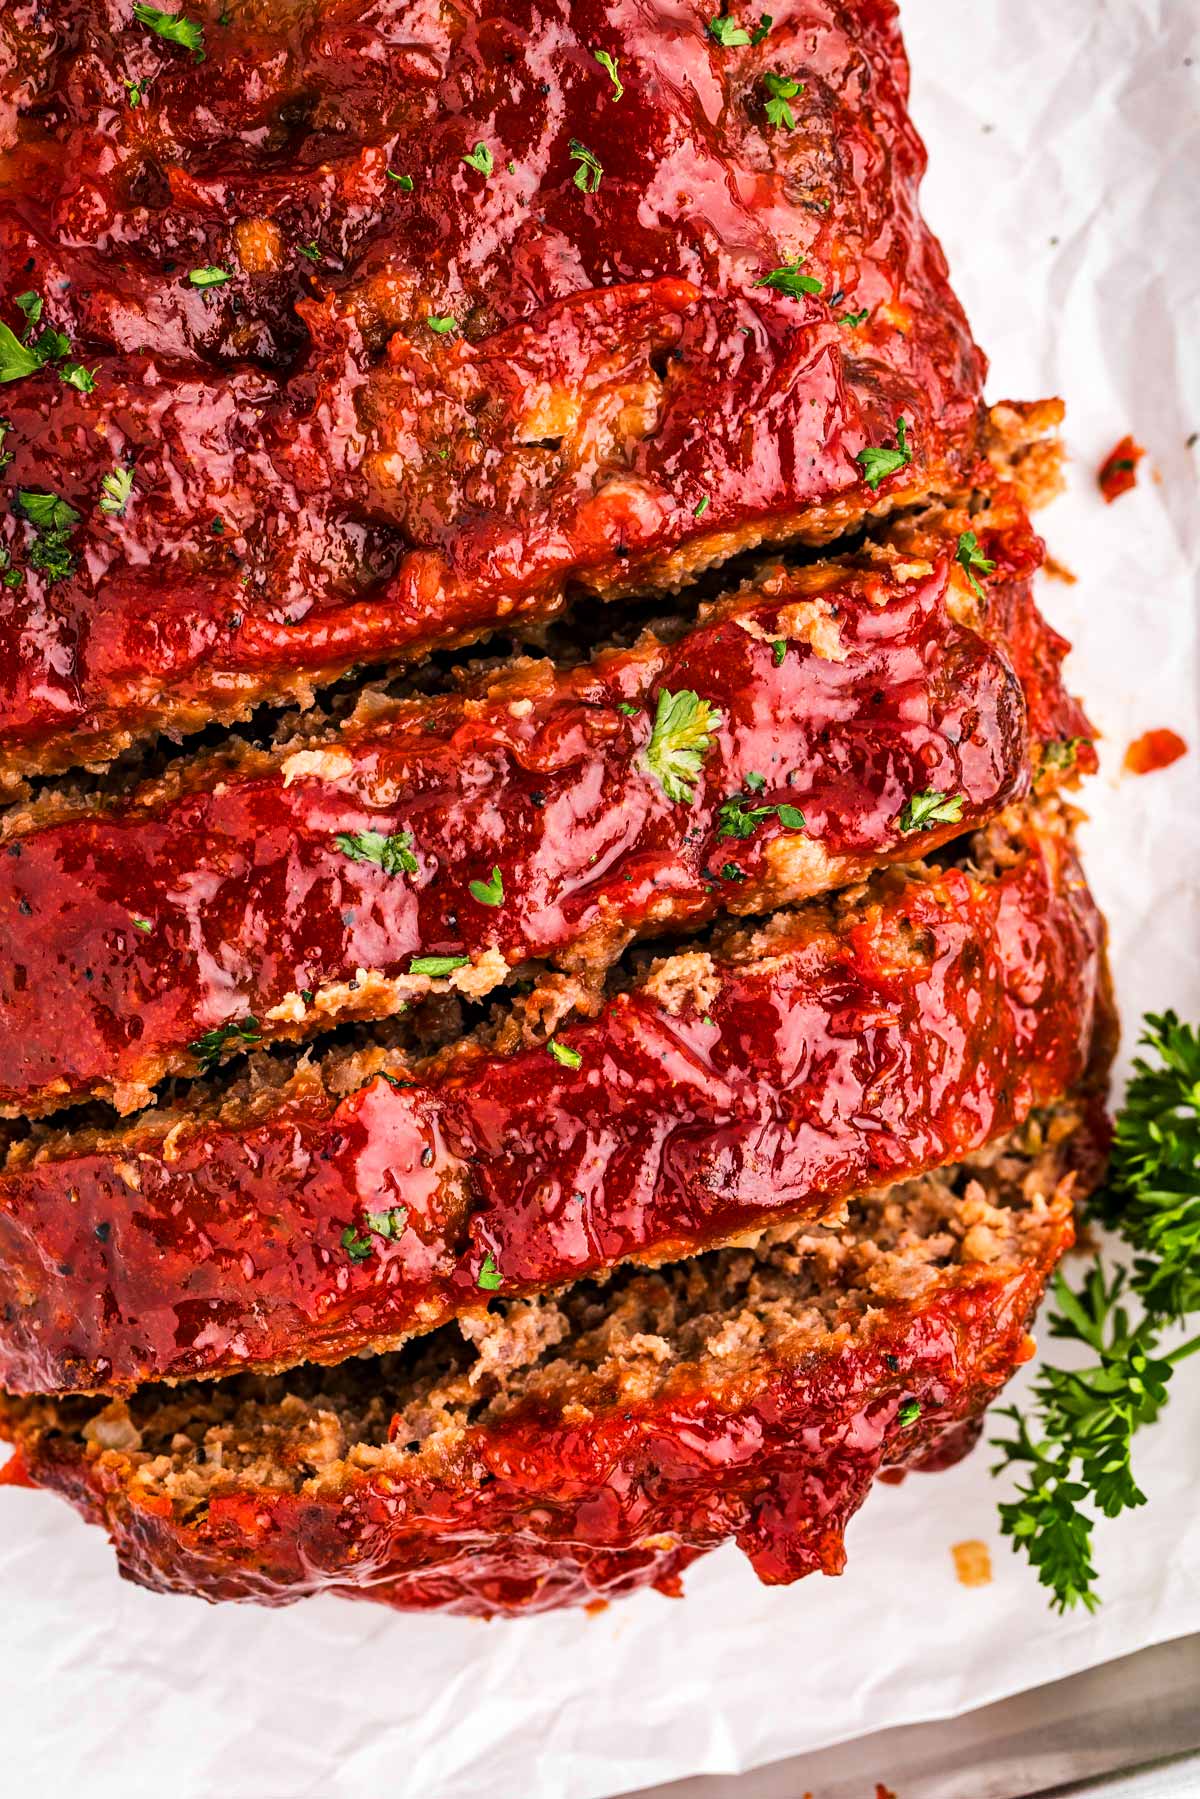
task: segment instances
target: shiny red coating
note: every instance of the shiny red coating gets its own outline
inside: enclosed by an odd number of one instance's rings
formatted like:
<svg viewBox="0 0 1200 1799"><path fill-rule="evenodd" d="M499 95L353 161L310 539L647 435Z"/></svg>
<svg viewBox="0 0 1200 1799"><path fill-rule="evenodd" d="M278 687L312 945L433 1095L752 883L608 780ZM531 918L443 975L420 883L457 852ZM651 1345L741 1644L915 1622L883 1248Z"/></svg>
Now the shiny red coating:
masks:
<svg viewBox="0 0 1200 1799"><path fill-rule="evenodd" d="M93 1092L134 1110L165 1072L196 1069L188 1044L251 1016L257 1036L305 1036L339 1016L389 1013L430 985L404 976L417 955L492 956L471 978L477 994L531 957L585 969L606 966L634 934L700 926L721 911L765 911L855 879L882 861L917 858L944 837L986 821L1028 787L1030 718L1042 741L1076 740L1091 727L1060 685L1061 645L1032 603L1027 566L1041 547L1024 522L981 537L995 563L976 631L948 611L949 556L877 570L840 565L774 573L671 646L643 643L562 675L544 663L497 680L475 697L411 701L384 721L330 739L331 768L260 755L235 765L218 758L117 811L97 809L12 839L0 857L0 1110L41 1111ZM644 763L658 693L693 691L721 713L690 804L673 801ZM338 836L408 832L418 870L399 874L346 855ZM723 834L721 802L741 792L755 808L789 803L804 814L803 843L770 812L746 838ZM908 797L927 788L964 799L960 822L906 834L899 823ZM471 894L499 868L500 904ZM320 990L354 982L327 1010ZM389 978L390 988L358 982L364 968ZM824 654L796 635L815 624Z"/></svg>
<svg viewBox="0 0 1200 1799"><path fill-rule="evenodd" d="M617 994L598 1018L558 1030L559 1059L544 1045L503 1056L469 1043L407 1087L376 1076L337 1103L309 1076L256 1119L146 1126L0 1174L0 1383L15 1392L127 1388L142 1380L341 1359L363 1348L379 1348L485 1303L489 1292L538 1292L639 1255L685 1255L750 1229L835 1212L846 1195L959 1159L1065 1092L1087 1065L1102 974L1103 928L1067 840L1055 831L1030 828L1013 865L988 880L959 870L883 878L875 898L830 927L811 909L783 918L739 960L681 958L687 978Z"/></svg>
<svg viewBox="0 0 1200 1799"><path fill-rule="evenodd" d="M1130 435L1126 435L1115 446L1100 468L1097 479L1101 493L1106 503L1110 504L1123 494L1133 490L1137 484L1137 468L1146 452Z"/></svg>
<svg viewBox="0 0 1200 1799"><path fill-rule="evenodd" d="M22 331L18 295L33 293L96 384L90 394L62 384L53 365L7 385L4 487L57 493L82 515L70 536L76 572L51 584L31 560L34 528L6 507L0 534L18 584L0 586L0 775L103 757L160 726L186 730L341 671L552 612L572 582L609 592L667 579L761 538L825 541L875 507L963 482L975 462L983 368L915 200L925 154L906 114L907 73L891 0L779 0L762 43L727 49L705 29L713 9L694 0L493 0L464 11L386 0L209 9L201 62L105 0L15 1L0 16L0 287L0 319ZM912 461L871 488L857 459L866 447L895 447L903 418ZM799 82L790 126L767 119L768 71ZM134 490L123 510L101 509L103 478L131 465ZM780 268L821 283L817 294L762 285ZM617 58L622 98L595 51ZM210 268L230 278L198 288L190 276Z"/></svg>
<svg viewBox="0 0 1200 1799"><path fill-rule="evenodd" d="M666 1394L648 1402L616 1395L573 1422L553 1405L530 1401L492 1425L473 1425L435 1473L418 1461L392 1471L352 1469L326 1490L292 1493L235 1481L192 1510L129 1479L130 1465L118 1452L99 1453L64 1431L29 1428L18 1401L0 1425L20 1446L4 1478L57 1491L111 1535L123 1576L153 1590L279 1605L322 1590L397 1606L484 1615L526 1613L607 1598L649 1583L676 1594L681 1568L732 1538L766 1584L787 1584L811 1572L840 1573L845 1563L844 1531L879 1473L955 1460L973 1441L963 1422L975 1419L1029 1352L1027 1328L1049 1274L1072 1237L1070 1196L1059 1191L1040 1246L1026 1261L953 1270L920 1302L889 1304L865 1337L851 1335L795 1360L763 1353L730 1391L701 1386L686 1365Z"/></svg>

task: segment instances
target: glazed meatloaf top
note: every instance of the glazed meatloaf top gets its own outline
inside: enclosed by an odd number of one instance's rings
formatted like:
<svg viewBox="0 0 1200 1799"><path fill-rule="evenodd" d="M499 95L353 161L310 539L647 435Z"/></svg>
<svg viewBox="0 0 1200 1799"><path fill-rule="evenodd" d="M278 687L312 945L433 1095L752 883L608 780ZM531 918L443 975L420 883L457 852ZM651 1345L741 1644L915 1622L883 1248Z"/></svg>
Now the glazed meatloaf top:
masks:
<svg viewBox="0 0 1200 1799"><path fill-rule="evenodd" d="M185 731L335 675L554 611L570 583L609 593L680 580L741 547L790 536L819 542L899 503L962 482L977 458L982 365L915 202L924 153L905 112L907 76L892 5L880 0L779 0L767 29L720 42L705 7L497 0L467 9L335 0L238 6L207 16L193 49L102 0L7 9L0 23L4 192L0 205L0 315L9 345L2 542L10 579L0 587L0 768L8 777L103 758L156 728Z"/></svg>
<svg viewBox="0 0 1200 1799"><path fill-rule="evenodd" d="M490 1311L393 1356L280 1377L141 1389L128 1402L5 1400L0 1421L19 1447L5 1478L56 1489L111 1534L124 1576L152 1589L279 1604L325 1589L400 1606L492 1614L587 1602L648 1583L677 1592L680 1571L699 1554L733 1538L770 1583L843 1568L845 1527L880 1470L942 1465L968 1448L976 1416L1033 1348L1026 1331L1048 1275L1072 1236L1072 1200L1096 1179L1097 1121L1089 1103L1070 1102L1030 1119L1014 1138L966 1164L856 1200L839 1227L765 1231L752 1243L650 1273L636 1270L540 1302L496 1301Z"/></svg>

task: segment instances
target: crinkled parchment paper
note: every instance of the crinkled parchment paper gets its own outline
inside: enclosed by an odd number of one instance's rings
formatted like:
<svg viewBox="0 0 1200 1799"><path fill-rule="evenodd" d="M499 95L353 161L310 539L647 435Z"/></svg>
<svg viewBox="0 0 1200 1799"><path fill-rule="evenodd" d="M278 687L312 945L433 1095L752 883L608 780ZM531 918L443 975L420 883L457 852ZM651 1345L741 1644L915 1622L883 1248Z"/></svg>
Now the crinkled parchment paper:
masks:
<svg viewBox="0 0 1200 1799"><path fill-rule="evenodd" d="M501 1625L405 1616L326 1598L274 1613L151 1596L118 1582L104 1538L44 1494L0 1494L0 1726L7 1792L62 1799L84 1783L90 1799L478 1799L591 1799L691 1773L740 1770L892 1724L942 1717L1200 1626L1200 1365L1185 1364L1166 1421L1137 1446L1137 1470L1152 1503L1097 1534L1105 1604L1097 1617L1052 1615L1027 1568L999 1538L986 1448L954 1471L878 1490L850 1529L847 1575L766 1591L732 1550L692 1571L685 1604L645 1594L592 1619L577 1613ZM1169 1005L1200 1019L1200 721L1197 702L1198 451L1186 442L1200 427L1200 289L1195 202L1200 161L1200 14L1189 0L908 0L903 9L914 73L914 114L932 153L925 200L979 339L993 356L992 397L1063 394L1069 405L1070 495L1041 517L1052 551L1079 579L1043 584L1044 608L1077 645L1070 672L1103 735L1103 772L1087 794L1089 871L1108 914L1128 1040L1143 1009ZM1127 430L1149 449L1138 490L1106 508L1094 487L1097 464ZM1129 739L1164 724L1182 733L1192 752L1172 768L1138 780L1120 772ZM969 1589L957 1583L949 1546L974 1537L991 1545L992 1583Z"/></svg>

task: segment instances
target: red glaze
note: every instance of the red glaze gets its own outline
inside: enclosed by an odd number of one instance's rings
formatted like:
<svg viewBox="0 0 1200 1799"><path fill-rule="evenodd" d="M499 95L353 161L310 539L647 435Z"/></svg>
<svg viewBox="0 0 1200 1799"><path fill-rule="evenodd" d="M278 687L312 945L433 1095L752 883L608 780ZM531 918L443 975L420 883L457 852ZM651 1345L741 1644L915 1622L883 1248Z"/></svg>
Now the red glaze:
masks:
<svg viewBox="0 0 1200 1799"><path fill-rule="evenodd" d="M602 968L635 933L701 925L722 910L764 911L857 878L880 861L917 857L954 830L984 822L1028 787L1027 706L1043 739L1076 739L1090 727L1060 686L1061 645L1033 607L1026 569L1028 526L982 539L999 568L988 585L982 636L947 613L947 555L924 577L836 566L771 576L728 617L719 610L670 649L651 643L557 676L546 664L494 683L483 698L413 701L386 723L329 740L342 762L329 772L258 756L240 771L222 761L122 812L72 819L13 840L0 858L0 919L7 949L0 971L0 1107L39 1111L95 1091L131 1111L166 1070L195 1070L187 1045L215 1027L252 1017L261 1036L309 1034L340 1014L386 1014L431 983L403 979L415 955L492 953L490 965L469 972L477 994L530 957ZM641 762L659 692L695 691L722 713L690 806L672 801ZM342 853L337 834L411 832L419 872L393 875ZM744 840L721 834L720 802L743 791L754 806L787 803L804 812L804 842L771 814ZM961 824L906 835L898 823L908 796L930 788L965 798ZM353 981L366 968L399 984L340 995L334 1012L323 1009L321 988ZM773 646L818 618L840 661L796 638L778 663ZM485 905L468 888L502 870L503 904ZM272 1009L307 990L299 1015L270 1019Z"/></svg>
<svg viewBox="0 0 1200 1799"><path fill-rule="evenodd" d="M1125 754L1123 766L1128 773L1144 775L1170 766L1187 753L1187 742L1171 728L1158 728L1145 733L1130 743Z"/></svg>
<svg viewBox="0 0 1200 1799"><path fill-rule="evenodd" d="M683 1255L756 1227L829 1214L849 1194L960 1158L1066 1091L1088 1060L1102 957L1102 925L1065 839L1031 829L1015 865L988 881L952 869L939 877L883 877L875 898L831 928L811 911L792 915L745 961L687 963L697 991L644 987L609 1000L601 1017L557 1034L579 1067L564 1066L543 1046L502 1057L469 1045L442 1058L426 1081L399 1088L375 1077L339 1103L303 1081L259 1121L185 1126L163 1143L164 1124L130 1131L107 1147L14 1167L0 1177L0 1382L14 1392L128 1387L139 1380L337 1359L433 1326L485 1302L493 1269L506 1295L555 1287L639 1254ZM394 1236L366 1222L400 1205L407 1209ZM342 1242L368 1245L357 1261Z"/></svg>
<svg viewBox="0 0 1200 1799"><path fill-rule="evenodd" d="M1128 434L1114 448L1104 462L1098 474L1098 485L1106 503L1110 504L1123 494L1134 489L1137 483L1137 468L1146 451Z"/></svg>
<svg viewBox="0 0 1200 1799"><path fill-rule="evenodd" d="M843 1532L881 1470L943 1464L970 1445L962 1423L977 1416L1028 1353L1027 1328L1053 1265L1072 1239L1070 1188L1059 1188L1040 1245L1025 1262L955 1269L921 1302L881 1307L868 1334L837 1339L795 1361L763 1351L731 1390L700 1386L695 1368L683 1367L665 1396L649 1401L616 1393L572 1423L554 1405L532 1401L492 1426L471 1427L435 1474L417 1459L393 1472L354 1470L338 1485L297 1495L232 1479L199 1507L180 1506L129 1478L130 1465L120 1453L87 1450L79 1436L31 1427L17 1403L0 1423L21 1444L7 1480L55 1489L111 1534L123 1576L151 1589L278 1605L324 1589L402 1607L491 1615L586 1603L649 1583L677 1593L679 1571L697 1556L732 1538L767 1584L789 1583L811 1572L840 1573L845 1563ZM915 1398L921 1409L918 1423L901 1425L899 1410Z"/></svg>
<svg viewBox="0 0 1200 1799"><path fill-rule="evenodd" d="M925 156L905 112L907 77L892 5L884 0L780 0L762 45L725 50L704 30L712 8L642 0L491 0L462 14L399 0L331 0L301 8L230 8L226 26L209 10L203 63L157 37L108 0L10 1L0 22L0 70L15 110L0 110L0 318L21 328L16 296L32 290L97 382L84 396L45 370L6 387L8 487L57 492L84 516L72 537L78 572L50 586L29 561L33 527L6 512L2 535L23 581L0 589L0 771L67 765L167 723L184 730L315 677L552 611L569 582L616 590L766 536L826 540L874 505L961 481L973 464L983 366L914 202ZM892 446L904 417L913 461L872 492L856 459L866 446ZM792 131L766 120L764 72L801 80ZM99 511L102 478L132 460L136 488L123 517ZM798 258L823 290L793 298L757 283ZM603 164L597 191L580 191L574 140ZM620 101L594 50L617 56L626 91ZM227 283L197 290L190 269L226 269ZM495 163L487 177L463 161L481 141ZM126 82L148 82L133 108Z"/></svg>

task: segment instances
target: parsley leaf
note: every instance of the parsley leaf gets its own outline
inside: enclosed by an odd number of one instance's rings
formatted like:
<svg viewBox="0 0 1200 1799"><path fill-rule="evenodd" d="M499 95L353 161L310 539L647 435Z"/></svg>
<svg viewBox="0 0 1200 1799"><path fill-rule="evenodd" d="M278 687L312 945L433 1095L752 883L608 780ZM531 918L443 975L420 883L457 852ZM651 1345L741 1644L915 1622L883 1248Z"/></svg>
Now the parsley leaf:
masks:
<svg viewBox="0 0 1200 1799"><path fill-rule="evenodd" d="M707 494L702 496L700 500L693 510L693 517L700 518L710 505L710 498Z"/></svg>
<svg viewBox="0 0 1200 1799"><path fill-rule="evenodd" d="M374 1247L369 1237L359 1235L352 1225L347 1225L341 1235L341 1245L353 1262L360 1262L370 1257L374 1251Z"/></svg>
<svg viewBox="0 0 1200 1799"><path fill-rule="evenodd" d="M425 321L431 331L439 335L447 335L453 332L457 327L457 320L452 316L428 315Z"/></svg>
<svg viewBox="0 0 1200 1799"><path fill-rule="evenodd" d="M760 23L750 36L750 45L756 46L765 40L774 22L771 15L764 13L760 15Z"/></svg>
<svg viewBox="0 0 1200 1799"><path fill-rule="evenodd" d="M131 922L134 929L143 934L147 934L151 933L153 927L150 921L139 916L131 915Z"/></svg>
<svg viewBox="0 0 1200 1799"><path fill-rule="evenodd" d="M560 1042L555 1037L551 1037L546 1044L551 1055L562 1065L572 1069L580 1068L583 1059L580 1052L568 1045Z"/></svg>
<svg viewBox="0 0 1200 1799"><path fill-rule="evenodd" d="M483 905L496 908L503 903L504 896L502 874L499 866L493 866L490 881L486 882L474 880L469 883L469 890L473 898Z"/></svg>
<svg viewBox="0 0 1200 1799"><path fill-rule="evenodd" d="M643 708L629 702L622 701L617 703L617 710L623 714L630 717L638 717Z"/></svg>
<svg viewBox="0 0 1200 1799"><path fill-rule="evenodd" d="M203 44L204 28L202 24L183 13L171 13L160 10L140 0L135 0L133 15L136 21L143 24L165 40L181 46L193 52L198 60L202 60L204 55Z"/></svg>
<svg viewBox="0 0 1200 1799"><path fill-rule="evenodd" d="M0 382L9 382L37 372L43 365L42 358L33 350L21 342L6 324L0 323Z"/></svg>
<svg viewBox="0 0 1200 1799"><path fill-rule="evenodd" d="M503 1285L503 1278L498 1269L491 1252L485 1254L476 1278L476 1283L479 1288L488 1291L496 1291Z"/></svg>
<svg viewBox="0 0 1200 1799"><path fill-rule="evenodd" d="M90 371L83 365L75 362L63 363L58 371L60 380L64 383L84 393L90 393L95 390L96 376L99 372L99 366Z"/></svg>
<svg viewBox="0 0 1200 1799"><path fill-rule="evenodd" d="M765 109L768 122L774 126L792 130L795 126L795 118L789 103L804 91L803 84L790 77L782 76L772 71L766 71L762 79L770 97L766 102Z"/></svg>
<svg viewBox="0 0 1200 1799"><path fill-rule="evenodd" d="M706 28L709 35L722 47L729 48L747 46L752 42L749 32L727 16L717 16L708 21Z"/></svg>
<svg viewBox="0 0 1200 1799"><path fill-rule="evenodd" d="M928 789L914 794L905 803L897 819L900 831L908 834L939 823L960 823L964 799L962 794L946 795L936 790Z"/></svg>
<svg viewBox="0 0 1200 1799"><path fill-rule="evenodd" d="M48 584L67 578L74 572L74 561L68 540L70 532L81 522L81 515L58 495L27 490L18 490L15 497L17 509L36 528L37 536L29 551L29 564L46 574Z"/></svg>
<svg viewBox="0 0 1200 1799"><path fill-rule="evenodd" d="M658 693L655 721L642 764L659 782L667 796L673 802L691 804L694 796L694 785L711 742L711 737L722 721L718 710L689 689L673 694L664 689Z"/></svg>
<svg viewBox="0 0 1200 1799"><path fill-rule="evenodd" d="M619 77L617 60L604 50L593 50L593 57L597 62L608 74L614 90L613 98L615 102L620 100L624 92L624 86Z"/></svg>
<svg viewBox="0 0 1200 1799"><path fill-rule="evenodd" d="M921 1403L915 1399L910 1399L901 1405L897 1414L897 1421L901 1427L908 1427L917 1421L921 1415Z"/></svg>
<svg viewBox="0 0 1200 1799"><path fill-rule="evenodd" d="M839 316L838 323L851 328L857 328L866 322L869 316L869 309L865 308L856 313L847 313Z"/></svg>
<svg viewBox="0 0 1200 1799"><path fill-rule="evenodd" d="M408 1217L408 1207L402 1204L381 1212L366 1212L364 1221L371 1232L386 1239L393 1240L398 1239L404 1231Z"/></svg>
<svg viewBox="0 0 1200 1799"><path fill-rule="evenodd" d="M388 179L394 182L405 192L412 192L414 188L413 178L409 174L398 173L389 168L385 171Z"/></svg>
<svg viewBox="0 0 1200 1799"><path fill-rule="evenodd" d="M379 866L386 875L393 876L403 873L411 875L418 873L418 863L413 852L414 839L412 832L404 831L387 835L372 831L351 834L343 833L335 835L334 841L338 849L352 860L370 862Z"/></svg>
<svg viewBox="0 0 1200 1799"><path fill-rule="evenodd" d="M258 1030L257 1020L250 1014L240 1023L230 1023L214 1028L188 1044L188 1051L201 1062L203 1072L207 1072L220 1058L222 1049L228 1044L235 1043L251 1046L259 1044L262 1040Z"/></svg>
<svg viewBox="0 0 1200 1799"><path fill-rule="evenodd" d="M231 273L223 268L216 266L196 267L189 271L188 280L195 288L203 289L224 284L232 279Z"/></svg>
<svg viewBox="0 0 1200 1799"><path fill-rule="evenodd" d="M1147 1502L1132 1471L1132 1441L1137 1431L1159 1418L1177 1364L1200 1349L1200 1335L1163 1354L1158 1345L1162 1327L1200 1307L1200 1034L1170 1012L1144 1018L1142 1044L1156 1054L1157 1065L1139 1056L1117 1124L1109 1182L1090 1208L1135 1251L1132 1273L1120 1268L1109 1279L1097 1263L1074 1291L1059 1270L1049 1334L1085 1345L1093 1354L1090 1364L1070 1370L1044 1366L1034 1383L1031 1419L1012 1406L1003 1411L1015 1434L991 1440L1002 1456L992 1473L1015 1467L1024 1475L1015 1500L1000 1504L1001 1528L1028 1557L1058 1612L1082 1604L1091 1612L1099 1604L1091 1552L1095 1510L1110 1518ZM1143 1316L1133 1323L1126 1298L1139 1300Z"/></svg>
<svg viewBox="0 0 1200 1799"><path fill-rule="evenodd" d="M315 264L319 263L322 259L319 247L315 239L298 246L299 253Z"/></svg>
<svg viewBox="0 0 1200 1799"><path fill-rule="evenodd" d="M774 814L786 829L794 831L804 830L806 825L803 813L798 808L786 803L752 807L746 794L737 793L722 801L717 818L719 836L743 840L752 836L760 823Z"/></svg>
<svg viewBox="0 0 1200 1799"><path fill-rule="evenodd" d="M855 459L863 469L863 478L876 494L881 483L886 478L911 462L911 452L906 439L906 422L902 416L896 421L897 449L869 446L858 453Z"/></svg>
<svg viewBox="0 0 1200 1799"><path fill-rule="evenodd" d="M124 516L134 488L133 470L118 465L101 480L101 496L98 503L101 513L117 517Z"/></svg>
<svg viewBox="0 0 1200 1799"><path fill-rule="evenodd" d="M40 322L43 308L42 298L33 291L27 291L15 297L15 304L24 315L27 322L24 336L28 337L29 331Z"/></svg>
<svg viewBox="0 0 1200 1799"><path fill-rule="evenodd" d="M1052 768L1068 769L1074 766L1077 760L1079 748L1092 740L1082 737L1074 737L1069 739L1055 739L1046 741L1042 746L1041 759L1043 765Z"/></svg>
<svg viewBox="0 0 1200 1799"><path fill-rule="evenodd" d="M43 301L35 292L28 291L16 297L15 303L26 318L25 329L19 339L5 323L0 322L0 383L23 378L67 357L73 345L65 334L47 325L32 342L29 335L42 319ZM94 391L95 374L76 362L66 362L57 372L64 383L85 392Z"/></svg>
<svg viewBox="0 0 1200 1799"><path fill-rule="evenodd" d="M486 177L490 177L494 171L494 159L491 151L483 141L478 141L471 152L464 155L462 161Z"/></svg>
<svg viewBox="0 0 1200 1799"><path fill-rule="evenodd" d="M778 267L754 283L755 287L771 288L791 298L798 299L807 294L819 294L824 286L820 279L798 272L804 259L801 255L795 262Z"/></svg>
<svg viewBox="0 0 1200 1799"><path fill-rule="evenodd" d="M990 575L995 569L995 561L984 557L980 550L976 533L972 531L960 533L954 558L963 569L973 590L979 599L985 599L984 591L975 573L976 569L985 576Z"/></svg>
<svg viewBox="0 0 1200 1799"><path fill-rule="evenodd" d="M436 979L444 978L458 968L468 964L471 958L466 955L431 955L414 958L410 964L410 973Z"/></svg>
<svg viewBox="0 0 1200 1799"><path fill-rule="evenodd" d="M576 139L571 139L568 151L570 158L578 164L573 175L574 185L584 194L593 194L597 192L603 176L603 167L594 154Z"/></svg>

